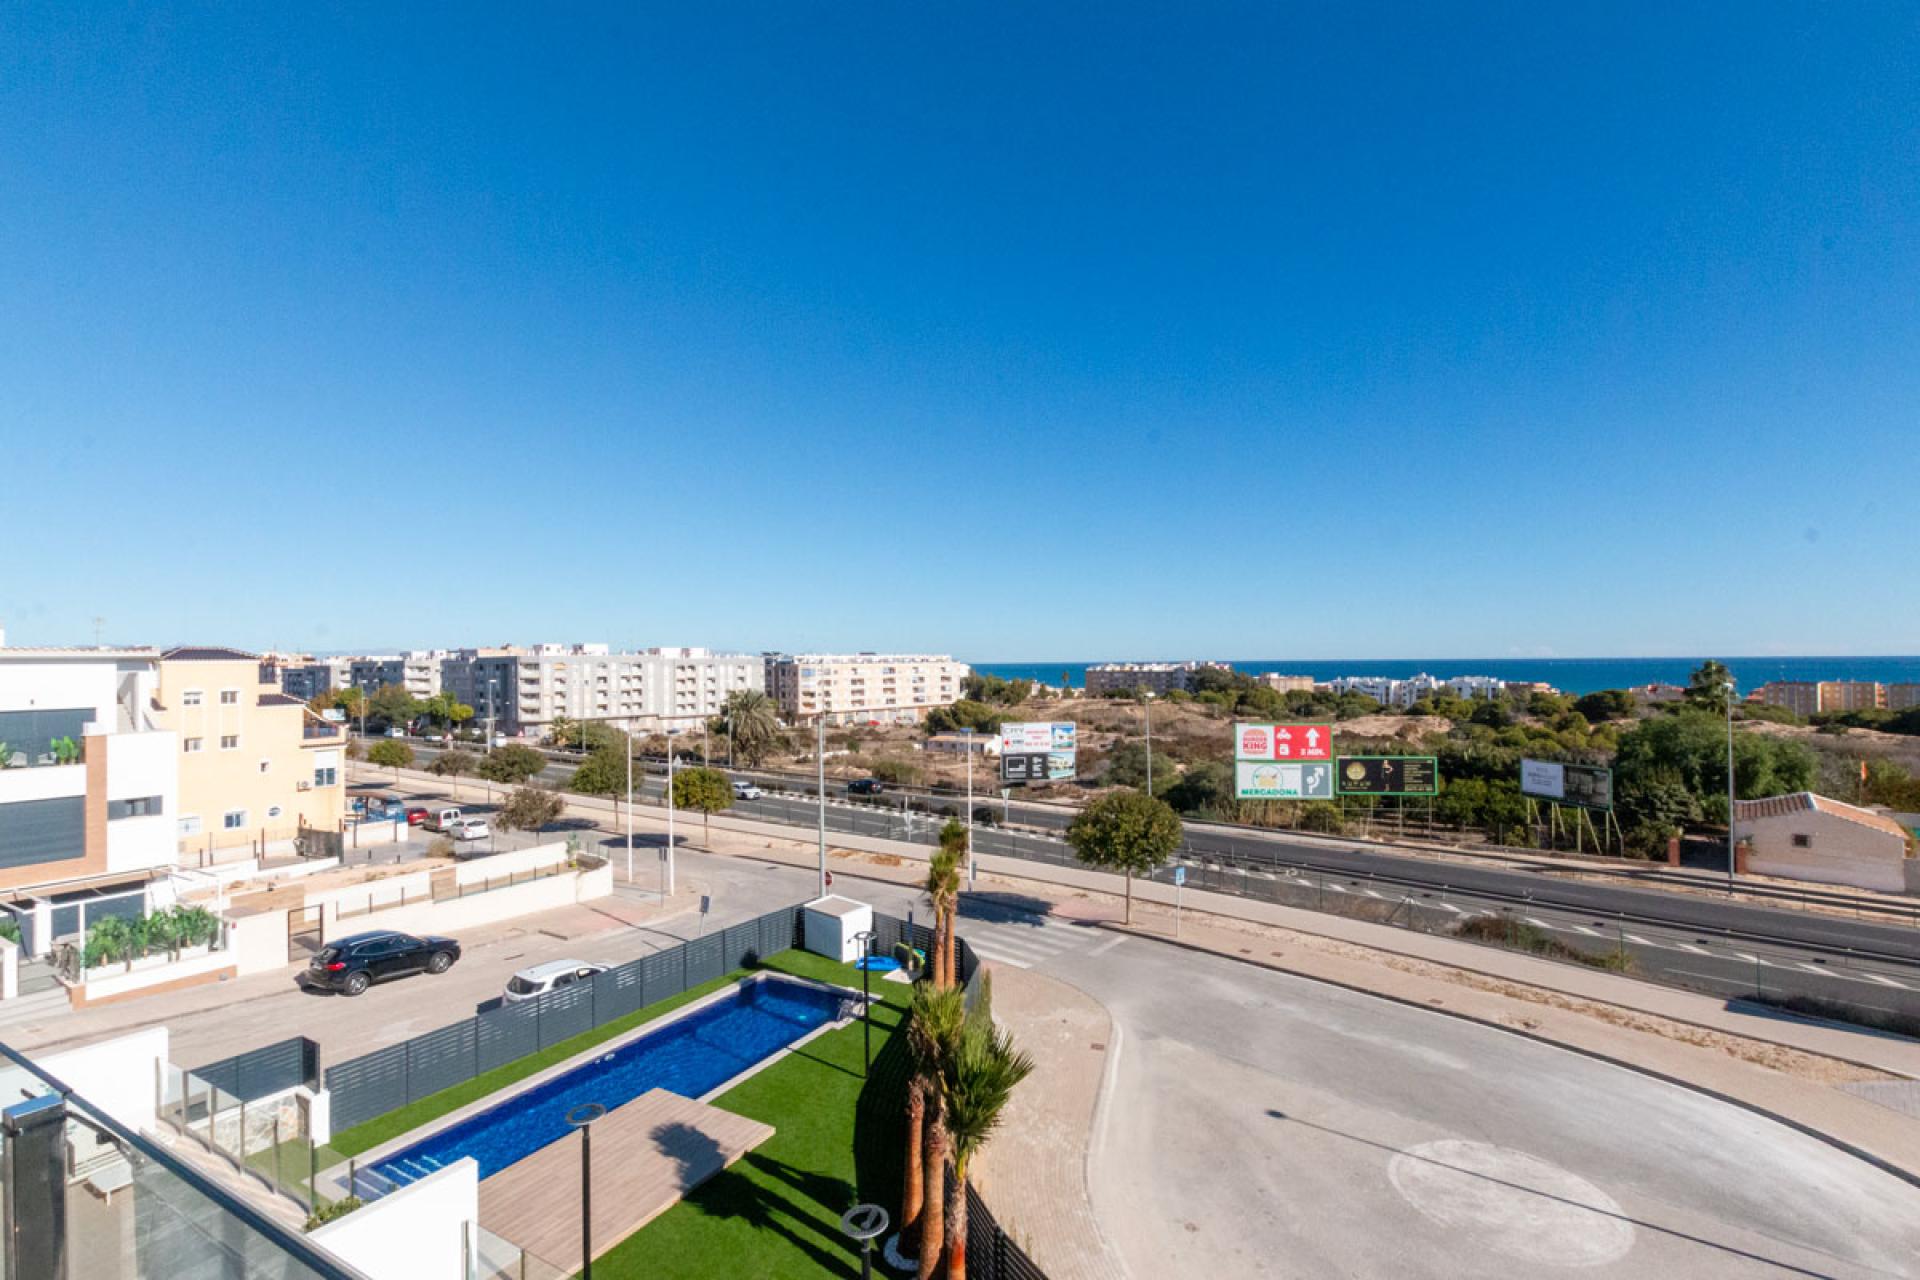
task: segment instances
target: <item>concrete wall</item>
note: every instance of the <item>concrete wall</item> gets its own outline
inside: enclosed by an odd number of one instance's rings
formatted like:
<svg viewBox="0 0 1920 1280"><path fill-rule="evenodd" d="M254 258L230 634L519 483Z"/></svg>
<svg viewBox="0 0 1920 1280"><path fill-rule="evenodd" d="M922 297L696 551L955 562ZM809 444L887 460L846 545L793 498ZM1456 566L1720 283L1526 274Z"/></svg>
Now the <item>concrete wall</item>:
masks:
<svg viewBox="0 0 1920 1280"><path fill-rule="evenodd" d="M324 907L330 937L336 932L332 927L343 905L349 911L363 913L370 903L376 908L406 900L429 898L431 890L431 871L420 871L390 876L356 885L319 889L308 887L305 899L307 905Z"/></svg>
<svg viewBox="0 0 1920 1280"><path fill-rule="evenodd" d="M89 1103L117 1121L137 1131L155 1127L154 1105L160 1065L168 1060L169 1040L166 1025L159 1025L76 1049L46 1056L39 1061L49 1074L69 1085Z"/></svg>
<svg viewBox="0 0 1920 1280"><path fill-rule="evenodd" d="M463 930L607 896L612 890L611 867L604 867L589 873L567 872L440 902L425 901L349 918L338 927L341 932L367 929L390 929L417 934L455 934ZM335 936L336 928L330 924L328 937Z"/></svg>
<svg viewBox="0 0 1920 1280"><path fill-rule="evenodd" d="M467 885L566 863L568 850L565 843L557 841L455 863L456 884Z"/></svg>
<svg viewBox="0 0 1920 1280"><path fill-rule="evenodd" d="M288 965L287 908L271 908L229 918L227 953L240 976L282 968Z"/></svg>
<svg viewBox="0 0 1920 1280"><path fill-rule="evenodd" d="M466 1280L465 1262L469 1240L477 1247L478 1221L478 1165L472 1158L464 1158L314 1230L308 1237L375 1280Z"/></svg>
<svg viewBox="0 0 1920 1280"><path fill-rule="evenodd" d="M123 965L105 966L87 972L91 975L80 986L69 989L71 1002L78 1008L147 993L161 989L172 989L214 981L235 974L233 957L226 951L211 951L173 961L157 956L135 960L130 970ZM281 950L284 955L284 932Z"/></svg>
<svg viewBox="0 0 1920 1280"><path fill-rule="evenodd" d="M1889 832L1883 832L1834 815L1812 810L1739 822L1737 836L1753 843L1748 869L1757 874L1892 892L1907 891L1906 840ZM1797 835L1808 837L1808 847L1796 847L1792 839Z"/></svg>

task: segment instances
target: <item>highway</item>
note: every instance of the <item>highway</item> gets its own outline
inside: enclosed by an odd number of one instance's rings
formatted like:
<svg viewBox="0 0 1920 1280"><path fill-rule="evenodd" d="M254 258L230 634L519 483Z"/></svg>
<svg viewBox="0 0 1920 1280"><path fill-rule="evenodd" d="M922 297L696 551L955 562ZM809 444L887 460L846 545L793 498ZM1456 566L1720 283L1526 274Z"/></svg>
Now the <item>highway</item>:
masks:
<svg viewBox="0 0 1920 1280"><path fill-rule="evenodd" d="M1493 917L1500 935L1594 957L1622 956L1634 975L1734 999L1795 997L1846 1005L1867 1016L1920 1018L1920 929L1656 889L1559 877L1545 872L1309 842L1292 836L1190 823L1179 860L1190 886L1440 933L1454 933L1477 917ZM958 813L964 802L923 796L893 793L874 801L849 801L842 784L828 783L827 831L932 844L946 808ZM1059 833L975 826L978 853L1075 866L1073 854ZM810 787L736 802L732 812L742 817L794 826L799 840L816 828L820 806ZM664 797L664 777L649 771L636 779L636 795L658 803ZM539 775L543 784L563 786L576 764L558 758ZM1060 819L1056 810L1015 805L1016 823L1037 813ZM755 772L759 784L796 787L796 779ZM437 751L415 743L423 764ZM1173 866L1154 877L1171 882Z"/></svg>

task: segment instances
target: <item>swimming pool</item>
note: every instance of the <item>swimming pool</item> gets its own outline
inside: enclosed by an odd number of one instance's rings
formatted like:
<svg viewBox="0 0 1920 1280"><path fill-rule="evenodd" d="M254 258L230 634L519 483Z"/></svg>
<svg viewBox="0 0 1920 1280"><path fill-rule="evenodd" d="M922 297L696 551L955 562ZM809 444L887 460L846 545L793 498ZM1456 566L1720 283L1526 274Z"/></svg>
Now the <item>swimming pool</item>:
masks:
<svg viewBox="0 0 1920 1280"><path fill-rule="evenodd" d="M463 1157L473 1156L484 1179L570 1133L565 1114L580 1103L596 1102L611 1110L658 1086L694 1100L837 1017L848 997L840 992L769 977L744 983L728 996L385 1157L359 1172L361 1194L385 1190L370 1172L395 1185L405 1185Z"/></svg>

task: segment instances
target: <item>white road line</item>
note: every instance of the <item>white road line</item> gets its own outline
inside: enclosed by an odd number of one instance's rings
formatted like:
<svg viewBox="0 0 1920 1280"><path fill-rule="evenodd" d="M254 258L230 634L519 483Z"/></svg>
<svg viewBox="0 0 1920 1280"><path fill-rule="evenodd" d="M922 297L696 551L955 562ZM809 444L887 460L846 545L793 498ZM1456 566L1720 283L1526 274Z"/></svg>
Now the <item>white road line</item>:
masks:
<svg viewBox="0 0 1920 1280"><path fill-rule="evenodd" d="M1886 986L1902 989L1910 989L1903 983L1871 973L1864 973L1859 976L1867 980Z"/></svg>
<svg viewBox="0 0 1920 1280"><path fill-rule="evenodd" d="M1448 902L1443 901L1436 904L1442 909L1457 914L1461 914L1461 909Z"/></svg>
<svg viewBox="0 0 1920 1280"><path fill-rule="evenodd" d="M1361 891L1366 895L1378 899L1384 896L1372 889L1363 887Z"/></svg>
<svg viewBox="0 0 1920 1280"><path fill-rule="evenodd" d="M1126 935L1116 935L1094 947L1086 953L1088 957L1095 957L1103 955L1112 950L1127 940Z"/></svg>
<svg viewBox="0 0 1920 1280"><path fill-rule="evenodd" d="M1820 965L1809 962L1796 962L1798 967L1805 971L1817 974L1825 974L1829 972L1826 968Z"/></svg>
<svg viewBox="0 0 1920 1280"><path fill-rule="evenodd" d="M1677 943L1673 945L1681 950L1698 955L1709 955L1710 953L1704 948L1692 944L1684 943Z"/></svg>
<svg viewBox="0 0 1920 1280"><path fill-rule="evenodd" d="M1552 930L1558 927L1551 924L1546 921L1533 917L1524 917L1525 922L1539 928Z"/></svg>
<svg viewBox="0 0 1920 1280"><path fill-rule="evenodd" d="M1632 934L1624 934L1625 940L1640 946L1655 946L1659 945L1646 938Z"/></svg>
<svg viewBox="0 0 1920 1280"><path fill-rule="evenodd" d="M1591 936L1596 937L1601 936L1599 931L1590 927L1576 924L1570 927L1575 931L1587 936Z"/></svg>

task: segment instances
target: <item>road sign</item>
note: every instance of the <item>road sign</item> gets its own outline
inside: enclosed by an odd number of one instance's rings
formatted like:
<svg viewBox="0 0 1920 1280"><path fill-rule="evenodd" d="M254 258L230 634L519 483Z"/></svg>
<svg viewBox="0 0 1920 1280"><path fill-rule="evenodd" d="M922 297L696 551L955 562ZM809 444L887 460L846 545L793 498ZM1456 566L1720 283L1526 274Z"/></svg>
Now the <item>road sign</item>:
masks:
<svg viewBox="0 0 1920 1280"><path fill-rule="evenodd" d="M711 900L710 895L703 894L700 899L699 912L702 916L709 914L711 905Z"/></svg>
<svg viewBox="0 0 1920 1280"><path fill-rule="evenodd" d="M1003 724L1000 734L1000 777L1003 782L1015 783L1071 781L1077 774L1077 725L1071 722L1022 722Z"/></svg>
<svg viewBox="0 0 1920 1280"><path fill-rule="evenodd" d="M1388 756L1339 757L1336 766L1339 794L1346 795L1432 796L1438 793L1437 759L1433 757Z"/></svg>
<svg viewBox="0 0 1920 1280"><path fill-rule="evenodd" d="M1605 767L1524 759L1521 763L1521 791L1528 796L1590 809L1607 810L1612 808L1612 771Z"/></svg>
<svg viewBox="0 0 1920 1280"><path fill-rule="evenodd" d="M1174 870L1173 879L1176 887L1183 887L1186 880L1186 867L1182 866L1177 866Z"/></svg>
<svg viewBox="0 0 1920 1280"><path fill-rule="evenodd" d="M1332 762L1276 762L1238 761L1236 765L1236 796L1241 799L1333 799L1337 793Z"/></svg>
<svg viewBox="0 0 1920 1280"><path fill-rule="evenodd" d="M1248 761L1331 760L1332 733L1330 724L1257 724L1249 723L1235 725L1235 759Z"/></svg>

